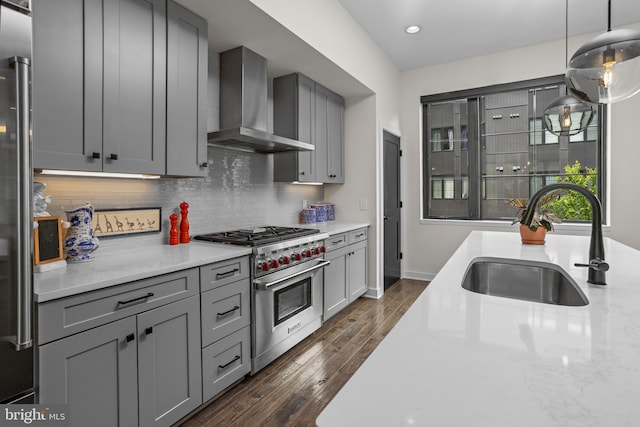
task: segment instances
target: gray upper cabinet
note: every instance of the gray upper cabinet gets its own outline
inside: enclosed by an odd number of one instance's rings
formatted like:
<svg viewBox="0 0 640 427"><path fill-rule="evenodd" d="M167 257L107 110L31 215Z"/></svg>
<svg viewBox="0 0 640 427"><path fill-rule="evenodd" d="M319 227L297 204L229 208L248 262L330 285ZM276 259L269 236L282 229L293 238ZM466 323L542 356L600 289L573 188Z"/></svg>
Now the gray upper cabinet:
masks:
<svg viewBox="0 0 640 427"><path fill-rule="evenodd" d="M165 174L166 110L166 0L109 0L103 2L104 43L103 62L103 170L110 172L131 172Z"/></svg>
<svg viewBox="0 0 640 427"><path fill-rule="evenodd" d="M166 0L61 0L54 2L47 0L33 0L34 31L33 99L34 107L34 167L75 170L164 174L166 169L166 75L167 71Z"/></svg>
<svg viewBox="0 0 640 427"><path fill-rule="evenodd" d="M316 145L316 157L317 173L316 177L317 181L327 183L344 183L344 145L343 130L344 102L343 98L331 91L319 85L316 85L315 98L315 107L316 121L315 125Z"/></svg>
<svg viewBox="0 0 640 427"><path fill-rule="evenodd" d="M94 171L102 171L102 44L98 36L102 31L102 0L79 1L75 0L33 0L33 46L34 52L33 71L33 111L34 131L33 166L37 168L49 168Z"/></svg>
<svg viewBox="0 0 640 427"><path fill-rule="evenodd" d="M207 176L207 129L206 104L208 29L206 20L170 0L168 6L167 28L168 32L167 85L167 175L196 176Z"/></svg>
<svg viewBox="0 0 640 427"><path fill-rule="evenodd" d="M275 134L315 145L315 82L300 74L292 74L274 79L273 86L274 112L274 130ZM316 182L316 151L276 153L274 157L274 180L288 182L296 181L305 182Z"/></svg>
<svg viewBox="0 0 640 427"><path fill-rule="evenodd" d="M343 132L344 100L338 95L300 74L296 73L274 79L273 95L274 99L274 134L310 143L316 147L314 152L275 153L274 158L274 180L286 182L298 181L305 182L344 183L344 143Z"/></svg>

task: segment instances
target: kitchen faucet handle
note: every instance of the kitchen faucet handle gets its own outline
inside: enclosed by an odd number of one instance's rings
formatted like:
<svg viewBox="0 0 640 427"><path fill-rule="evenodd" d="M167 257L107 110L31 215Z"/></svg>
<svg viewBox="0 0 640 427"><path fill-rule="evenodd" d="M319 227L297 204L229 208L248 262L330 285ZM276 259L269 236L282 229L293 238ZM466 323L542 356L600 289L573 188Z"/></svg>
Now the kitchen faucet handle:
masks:
<svg viewBox="0 0 640 427"><path fill-rule="evenodd" d="M603 260L599 258L595 258L595 259L590 260L589 264L587 264L575 263L574 265L578 267L588 267L597 271L602 271L604 272L609 270L609 264L607 263Z"/></svg>

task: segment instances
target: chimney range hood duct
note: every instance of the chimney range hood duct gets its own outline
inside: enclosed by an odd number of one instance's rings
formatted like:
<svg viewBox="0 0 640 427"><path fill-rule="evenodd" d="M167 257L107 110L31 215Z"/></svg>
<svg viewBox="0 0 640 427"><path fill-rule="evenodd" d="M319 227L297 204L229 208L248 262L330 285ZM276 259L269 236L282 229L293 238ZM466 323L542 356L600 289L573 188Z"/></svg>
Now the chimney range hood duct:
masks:
<svg viewBox="0 0 640 427"><path fill-rule="evenodd" d="M291 151L313 151L315 145L272 134L267 131L268 107L267 80L267 64L266 59L245 47L240 47L220 53L220 126L221 130L208 133L208 145L246 151L265 153L271 153Z"/></svg>

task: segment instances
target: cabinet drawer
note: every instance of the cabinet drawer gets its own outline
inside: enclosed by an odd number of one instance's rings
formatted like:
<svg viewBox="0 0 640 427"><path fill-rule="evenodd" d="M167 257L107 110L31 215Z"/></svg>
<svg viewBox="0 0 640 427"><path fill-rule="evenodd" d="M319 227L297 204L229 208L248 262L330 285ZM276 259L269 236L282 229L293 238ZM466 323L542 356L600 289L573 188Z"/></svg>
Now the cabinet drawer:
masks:
<svg viewBox="0 0 640 427"><path fill-rule="evenodd" d="M207 401L249 373L251 369L250 346L250 327L246 327L206 347L202 351L203 377L203 401Z"/></svg>
<svg viewBox="0 0 640 427"><path fill-rule="evenodd" d="M358 242L367 240L368 235L368 231L365 227L361 229L355 230L350 232L349 234L349 238L348 243L350 244Z"/></svg>
<svg viewBox="0 0 640 427"><path fill-rule="evenodd" d="M325 246L327 251L335 250L348 244L348 238L347 233L338 234L329 236L325 241Z"/></svg>
<svg viewBox="0 0 640 427"><path fill-rule="evenodd" d="M250 283L247 279L243 280L219 287L201 294L202 339L202 347L206 346L250 324Z"/></svg>
<svg viewBox="0 0 640 427"><path fill-rule="evenodd" d="M205 266L200 267L201 292L202 292L232 283L242 279L249 278L249 257L240 257L215 263Z"/></svg>
<svg viewBox="0 0 640 427"><path fill-rule="evenodd" d="M38 305L38 320L39 342L41 344L73 334L175 301L198 294L198 269L190 269L107 288L41 304Z"/></svg>

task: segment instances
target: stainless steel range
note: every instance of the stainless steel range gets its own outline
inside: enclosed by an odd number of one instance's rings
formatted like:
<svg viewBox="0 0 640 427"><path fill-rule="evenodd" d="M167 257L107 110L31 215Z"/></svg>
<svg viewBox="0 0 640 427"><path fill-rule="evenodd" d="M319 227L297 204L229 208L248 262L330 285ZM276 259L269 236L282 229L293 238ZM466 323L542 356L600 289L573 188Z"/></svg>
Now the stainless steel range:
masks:
<svg viewBox="0 0 640 427"><path fill-rule="evenodd" d="M251 257L252 285L252 375L298 343L321 326L323 307L323 268L330 263L324 260L325 248L324 241L329 235L318 230L293 227L261 227L247 230L239 230L195 236L195 239L221 243L249 246L253 248Z"/></svg>

